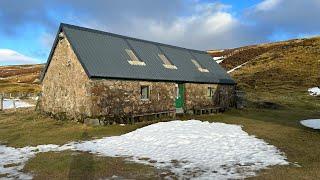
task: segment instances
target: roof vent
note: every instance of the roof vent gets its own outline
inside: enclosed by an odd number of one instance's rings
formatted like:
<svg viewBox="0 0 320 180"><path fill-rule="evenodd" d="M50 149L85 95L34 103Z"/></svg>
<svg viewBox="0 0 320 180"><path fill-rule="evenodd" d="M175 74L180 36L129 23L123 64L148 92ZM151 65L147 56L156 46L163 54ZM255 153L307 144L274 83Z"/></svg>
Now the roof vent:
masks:
<svg viewBox="0 0 320 180"><path fill-rule="evenodd" d="M65 39L64 38L65 36L63 32L60 32L59 35L59 40Z"/></svg>

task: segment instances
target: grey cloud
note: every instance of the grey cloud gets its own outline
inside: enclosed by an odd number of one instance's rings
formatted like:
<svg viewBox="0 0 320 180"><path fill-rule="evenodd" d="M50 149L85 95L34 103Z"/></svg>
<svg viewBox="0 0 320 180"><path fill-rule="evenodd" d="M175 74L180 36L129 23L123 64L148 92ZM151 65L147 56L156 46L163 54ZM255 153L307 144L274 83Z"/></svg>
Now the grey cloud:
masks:
<svg viewBox="0 0 320 180"><path fill-rule="evenodd" d="M267 1L275 1L279 2L274 6L263 10L256 8L251 10L247 14L247 18L257 23L257 25L263 27L270 32L279 30L287 33L298 34L298 33L302 34L307 33L307 34L312 33L320 33L320 1L318 0L266 0Z"/></svg>
<svg viewBox="0 0 320 180"><path fill-rule="evenodd" d="M317 22L320 17L320 4L319 0L309 0L305 1L297 0L264 0L267 1L280 1L276 5L268 9L262 10L255 7L249 9L240 17L234 17L232 14L232 7L228 5L217 2L209 4L204 4L198 1L168 0L104 0L71 0L67 1L59 0L53 1L31 0L25 1L11 0L9 1L0 1L0 23L3 33L12 34L23 25L30 22L44 26L46 32L39 39L39 43L43 43L47 45L51 43L58 26L58 19L68 23L80 25L107 31L170 44L199 49L227 48L259 43L268 41L268 37L275 31L279 29L289 33L317 33L320 27L320 23ZM214 17L219 15L221 12L230 18L222 16L220 20ZM54 17L51 12L56 12L59 18ZM47 35L52 33L52 37Z"/></svg>

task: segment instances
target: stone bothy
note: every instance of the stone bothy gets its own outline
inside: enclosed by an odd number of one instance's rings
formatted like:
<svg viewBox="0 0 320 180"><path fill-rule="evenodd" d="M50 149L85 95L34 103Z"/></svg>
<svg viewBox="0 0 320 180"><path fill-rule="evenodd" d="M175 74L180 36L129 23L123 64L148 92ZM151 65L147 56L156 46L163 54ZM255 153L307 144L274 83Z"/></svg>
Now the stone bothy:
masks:
<svg viewBox="0 0 320 180"><path fill-rule="evenodd" d="M43 112L59 117L60 116L70 119L82 120L86 118L92 118L104 120L116 119L121 120L142 116L153 115L159 116L163 114L172 115L179 113L194 113L211 112L217 110L225 110L235 105L235 82L206 52L178 47L159 43L142 40L66 24L61 24L41 79L42 85L42 94L39 104L39 109Z"/></svg>

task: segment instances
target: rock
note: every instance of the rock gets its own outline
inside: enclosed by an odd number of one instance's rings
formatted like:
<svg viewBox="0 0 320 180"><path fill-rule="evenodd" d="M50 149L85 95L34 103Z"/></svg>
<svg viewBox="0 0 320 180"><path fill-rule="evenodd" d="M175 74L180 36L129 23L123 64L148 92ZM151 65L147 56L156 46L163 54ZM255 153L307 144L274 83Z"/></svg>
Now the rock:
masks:
<svg viewBox="0 0 320 180"><path fill-rule="evenodd" d="M269 109L279 109L283 108L283 106L279 104L273 102L263 101L261 102L255 102L256 107L260 108Z"/></svg>
<svg viewBox="0 0 320 180"><path fill-rule="evenodd" d="M40 83L40 82L39 78L37 78L32 82L36 84Z"/></svg>
<svg viewBox="0 0 320 180"><path fill-rule="evenodd" d="M84 124L89 125L97 126L100 125L100 120L98 119L90 119L88 118L84 120Z"/></svg>

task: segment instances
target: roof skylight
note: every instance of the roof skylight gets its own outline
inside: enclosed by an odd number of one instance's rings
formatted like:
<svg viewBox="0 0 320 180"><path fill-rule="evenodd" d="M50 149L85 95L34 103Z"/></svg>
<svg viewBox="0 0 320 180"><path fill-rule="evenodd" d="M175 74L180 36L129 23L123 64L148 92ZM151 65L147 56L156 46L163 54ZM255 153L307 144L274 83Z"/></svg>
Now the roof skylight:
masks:
<svg viewBox="0 0 320 180"><path fill-rule="evenodd" d="M146 66L144 65L146 65L145 62L139 60L137 56L135 54L131 49L125 49L125 50L127 54L130 58L131 59L127 61L132 65Z"/></svg>
<svg viewBox="0 0 320 180"><path fill-rule="evenodd" d="M209 72L209 70L202 67L196 60L192 59L191 60L192 62L197 68L200 72Z"/></svg>
<svg viewBox="0 0 320 180"><path fill-rule="evenodd" d="M164 67L170 69L177 69L177 67L170 62L167 57L163 54L158 54L159 58L162 60L163 64Z"/></svg>

